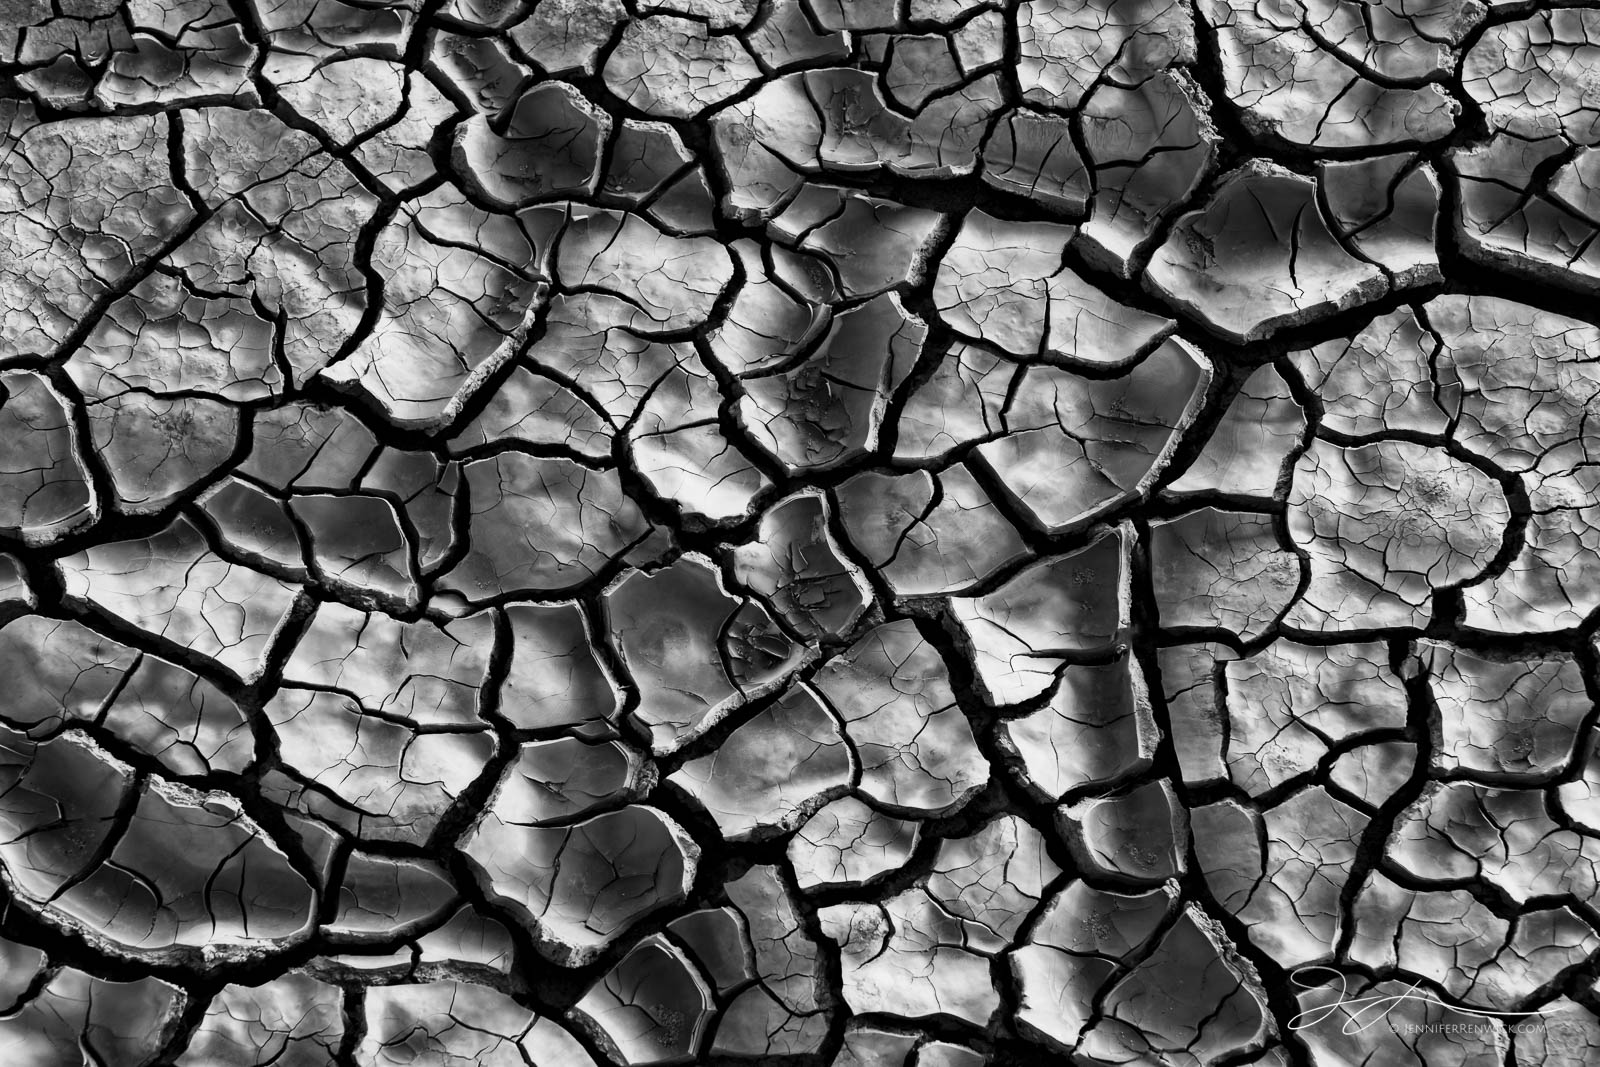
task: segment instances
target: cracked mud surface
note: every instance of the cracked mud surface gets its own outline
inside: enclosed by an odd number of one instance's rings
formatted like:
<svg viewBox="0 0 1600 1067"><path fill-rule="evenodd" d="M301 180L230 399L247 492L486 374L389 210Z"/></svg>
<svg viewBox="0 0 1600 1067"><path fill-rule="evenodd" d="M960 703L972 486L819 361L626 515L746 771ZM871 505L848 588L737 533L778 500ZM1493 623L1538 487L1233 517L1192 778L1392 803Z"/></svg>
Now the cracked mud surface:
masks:
<svg viewBox="0 0 1600 1067"><path fill-rule="evenodd" d="M0 1011L4 1067L647 1067L651 1065L1223 1067L1582 1067L1600 1056L1600 311L1600 8L1422 0L0 0Z"/></svg>

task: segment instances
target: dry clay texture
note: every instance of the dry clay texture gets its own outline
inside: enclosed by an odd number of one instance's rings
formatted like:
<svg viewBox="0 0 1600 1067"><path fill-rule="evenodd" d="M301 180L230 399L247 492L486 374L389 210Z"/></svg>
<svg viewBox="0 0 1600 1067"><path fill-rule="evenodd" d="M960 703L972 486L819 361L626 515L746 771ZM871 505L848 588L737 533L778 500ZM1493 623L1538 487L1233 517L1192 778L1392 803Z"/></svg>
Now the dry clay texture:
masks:
<svg viewBox="0 0 1600 1067"><path fill-rule="evenodd" d="M7 1067L784 1067L1580 1067L1600 1063L1600 308L1600 6L1431 0L0 0L0 1065Z"/></svg>

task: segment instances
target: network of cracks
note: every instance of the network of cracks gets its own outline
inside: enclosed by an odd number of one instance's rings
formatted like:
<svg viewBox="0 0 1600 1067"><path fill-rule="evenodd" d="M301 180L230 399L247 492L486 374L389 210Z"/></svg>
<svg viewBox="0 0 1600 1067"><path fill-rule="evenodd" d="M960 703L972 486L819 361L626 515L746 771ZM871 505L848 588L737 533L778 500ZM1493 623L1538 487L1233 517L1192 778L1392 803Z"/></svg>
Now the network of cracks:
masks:
<svg viewBox="0 0 1600 1067"><path fill-rule="evenodd" d="M1580 1067L1600 1061L1600 653L1600 311L1600 7L1419 0L0 0L0 1062L15 1067L646 1067L650 1065L1221 1067Z"/></svg>

